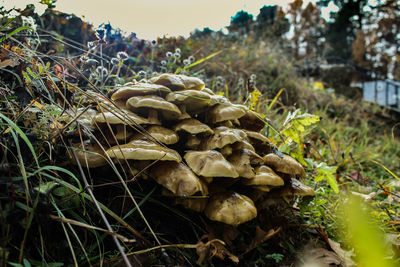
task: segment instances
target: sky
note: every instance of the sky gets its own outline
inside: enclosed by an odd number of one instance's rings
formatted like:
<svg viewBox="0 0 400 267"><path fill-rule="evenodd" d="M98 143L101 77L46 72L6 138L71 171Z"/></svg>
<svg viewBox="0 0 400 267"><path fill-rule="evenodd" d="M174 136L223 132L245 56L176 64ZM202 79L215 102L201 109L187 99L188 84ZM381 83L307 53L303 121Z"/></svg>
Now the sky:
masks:
<svg viewBox="0 0 400 267"><path fill-rule="evenodd" d="M58 0L56 3L56 9L66 13L72 13L86 21L93 24L96 27L102 23L106 23L110 22L114 28L119 28L128 33L135 32L139 38L147 39L151 40L164 35L168 37L181 35L187 37L195 28L202 29L207 26L213 30L219 30L229 25L231 17L235 15L237 11L244 10L252 14L256 17L259 13L259 9L265 5L279 5L285 7L291 0L224 0L106 0ZM31 0L0 0L1 5L7 8L17 7L21 8L25 7L28 3L36 3L40 0L35 1ZM44 5L35 4L39 14L44 11ZM317 1L305 0L305 3Z"/></svg>

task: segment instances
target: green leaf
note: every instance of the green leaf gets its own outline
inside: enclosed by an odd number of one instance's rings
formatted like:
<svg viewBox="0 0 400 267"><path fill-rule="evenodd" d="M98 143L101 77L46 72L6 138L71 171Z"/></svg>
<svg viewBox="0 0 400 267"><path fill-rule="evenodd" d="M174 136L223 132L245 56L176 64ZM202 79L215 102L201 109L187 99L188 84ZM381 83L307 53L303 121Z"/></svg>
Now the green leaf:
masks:
<svg viewBox="0 0 400 267"><path fill-rule="evenodd" d="M45 194L45 195L49 193L54 187L58 185L58 183L51 181L50 181L33 188L36 190L40 193Z"/></svg>
<svg viewBox="0 0 400 267"><path fill-rule="evenodd" d="M318 164L316 170L317 170L317 174L314 179L315 179L315 182L319 182L325 179L332 189L336 194L339 193L339 188L336 179L336 171L337 167L333 166L329 166L325 164L327 163L321 162L322 163Z"/></svg>
<svg viewBox="0 0 400 267"><path fill-rule="evenodd" d="M304 156L304 152L300 145L298 145L295 149L290 152L291 156L295 158L298 162L305 166L308 166L308 164L304 159L303 154Z"/></svg>
<svg viewBox="0 0 400 267"><path fill-rule="evenodd" d="M23 265L18 263L8 262L9 265L16 267L25 267Z"/></svg>
<svg viewBox="0 0 400 267"><path fill-rule="evenodd" d="M23 259L24 267L31 267L31 266L30 262L26 259L25 258Z"/></svg>
<svg viewBox="0 0 400 267"><path fill-rule="evenodd" d="M25 26L21 26L23 27L20 27L11 32L10 34L6 34L4 37L0 38L0 43L1 43L12 36L13 35L23 30L29 30L34 31L34 29L30 27Z"/></svg>
<svg viewBox="0 0 400 267"><path fill-rule="evenodd" d="M309 114L308 113L302 114L301 115L300 110L295 110L293 113L289 112L287 117L284 123L283 122L283 127L282 134L289 138L287 139L292 141L298 144L300 144L301 140L301 134L305 132L306 131L306 127L312 125L316 123L320 120L320 117L315 115Z"/></svg>

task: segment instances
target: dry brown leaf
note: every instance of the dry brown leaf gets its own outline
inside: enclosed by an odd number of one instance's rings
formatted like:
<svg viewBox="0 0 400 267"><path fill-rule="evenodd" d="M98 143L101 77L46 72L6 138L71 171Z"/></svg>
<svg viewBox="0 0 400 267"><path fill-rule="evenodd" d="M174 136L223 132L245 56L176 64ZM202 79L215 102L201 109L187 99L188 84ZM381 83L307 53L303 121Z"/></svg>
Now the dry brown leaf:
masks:
<svg viewBox="0 0 400 267"><path fill-rule="evenodd" d="M215 242L211 250L211 255L216 257L222 260L227 256L231 261L235 263L239 263L239 258L231 253L223 244L219 242Z"/></svg>
<svg viewBox="0 0 400 267"><path fill-rule="evenodd" d="M196 252L200 258L197 260L197 264L201 264L206 258L211 258L215 256L220 259L222 260L226 257L228 257L232 262L237 263L239 262L239 258L231 253L226 249L225 244L224 242L218 239L214 239L205 243L200 240L197 244L196 247ZM207 237L207 235L203 237L203 238Z"/></svg>
<svg viewBox="0 0 400 267"><path fill-rule="evenodd" d="M307 266L316 266L320 267L325 266L341 266L342 262L342 261L339 256L335 253L326 249L322 248L314 248L310 249L305 249L305 251L301 253L300 252L299 258L304 262L300 265L304 267Z"/></svg>
<svg viewBox="0 0 400 267"><path fill-rule="evenodd" d="M342 249L340 244L330 239L328 239L329 245L331 249L335 252L342 261L343 262L343 266L348 267L356 266L356 263L352 260L352 256L354 255L353 251L346 251Z"/></svg>
<svg viewBox="0 0 400 267"><path fill-rule="evenodd" d="M9 67L14 67L18 65L19 65L19 64L18 60L10 59L6 59L2 61L0 61L0 68L5 68L11 66Z"/></svg>

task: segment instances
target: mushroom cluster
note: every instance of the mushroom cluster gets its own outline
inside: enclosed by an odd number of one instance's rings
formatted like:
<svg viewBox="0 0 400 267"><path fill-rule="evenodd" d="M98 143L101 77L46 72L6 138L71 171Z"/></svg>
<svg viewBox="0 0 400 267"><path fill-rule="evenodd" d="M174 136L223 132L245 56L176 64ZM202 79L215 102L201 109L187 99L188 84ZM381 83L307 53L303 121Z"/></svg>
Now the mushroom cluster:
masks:
<svg viewBox="0 0 400 267"><path fill-rule="evenodd" d="M100 95L94 95L91 104L96 103L96 110L86 108L85 113L77 120L84 124L90 123L98 135L105 148L101 149L98 144L91 144L89 140L73 146L79 151L77 155L81 165L88 167L97 167L109 164L110 160L122 165L126 164L136 169L132 173L140 173L153 179L164 188L163 194L172 198L176 203L194 211L203 212L211 220L235 226L251 220L257 217L257 203L270 197L283 196L312 196L315 192L297 179L306 175L301 164L291 157L280 153L274 153L268 138L260 132L265 126L264 121L260 115L243 105L233 104L223 96L214 94L210 89L205 88L204 82L197 78L172 74L163 74L144 82L135 82L113 90L109 99Z"/></svg>

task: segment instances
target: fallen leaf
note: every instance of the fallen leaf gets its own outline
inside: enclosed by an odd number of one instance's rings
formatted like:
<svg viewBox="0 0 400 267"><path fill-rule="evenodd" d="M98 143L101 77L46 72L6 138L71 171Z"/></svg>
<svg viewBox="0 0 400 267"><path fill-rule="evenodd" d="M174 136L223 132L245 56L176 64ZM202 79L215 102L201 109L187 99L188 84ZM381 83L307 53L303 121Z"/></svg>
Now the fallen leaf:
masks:
<svg viewBox="0 0 400 267"><path fill-rule="evenodd" d="M211 258L215 256L216 257L222 260L224 260L227 256L232 262L237 263L239 262L239 258L231 253L225 246L225 243L221 240L217 239L213 239L205 243L201 240L197 243L196 248L196 252L199 257L198 261L197 259L197 264L201 264L206 258ZM201 238L203 239L209 237L206 235Z"/></svg>
<svg viewBox="0 0 400 267"><path fill-rule="evenodd" d="M306 267L304 266L341 266L342 262L342 261L338 255L332 251L330 251L324 248L314 248L310 249L305 249L301 254L300 252L299 257L303 262L304 263L300 266Z"/></svg>
<svg viewBox="0 0 400 267"><path fill-rule="evenodd" d="M342 249L340 244L330 239L328 239L329 245L332 250L337 254L342 261L344 266L345 267L349 267L356 266L356 263L352 260L352 256L354 256L354 255L353 251L346 251Z"/></svg>
<svg viewBox="0 0 400 267"><path fill-rule="evenodd" d="M231 253L223 244L219 242L215 242L212 247L211 250L211 255L216 257L222 260L227 256L231 261L235 263L239 263L239 258Z"/></svg>
<svg viewBox="0 0 400 267"><path fill-rule="evenodd" d="M374 197L376 196L376 192L372 192L369 194L364 194L352 191L351 194L357 197L359 197L363 200L365 201L369 201Z"/></svg>
<svg viewBox="0 0 400 267"><path fill-rule="evenodd" d="M6 59L2 61L0 61L0 68L5 68L11 66L9 67L14 67L18 65L19 65L19 64L18 60L10 59Z"/></svg>

